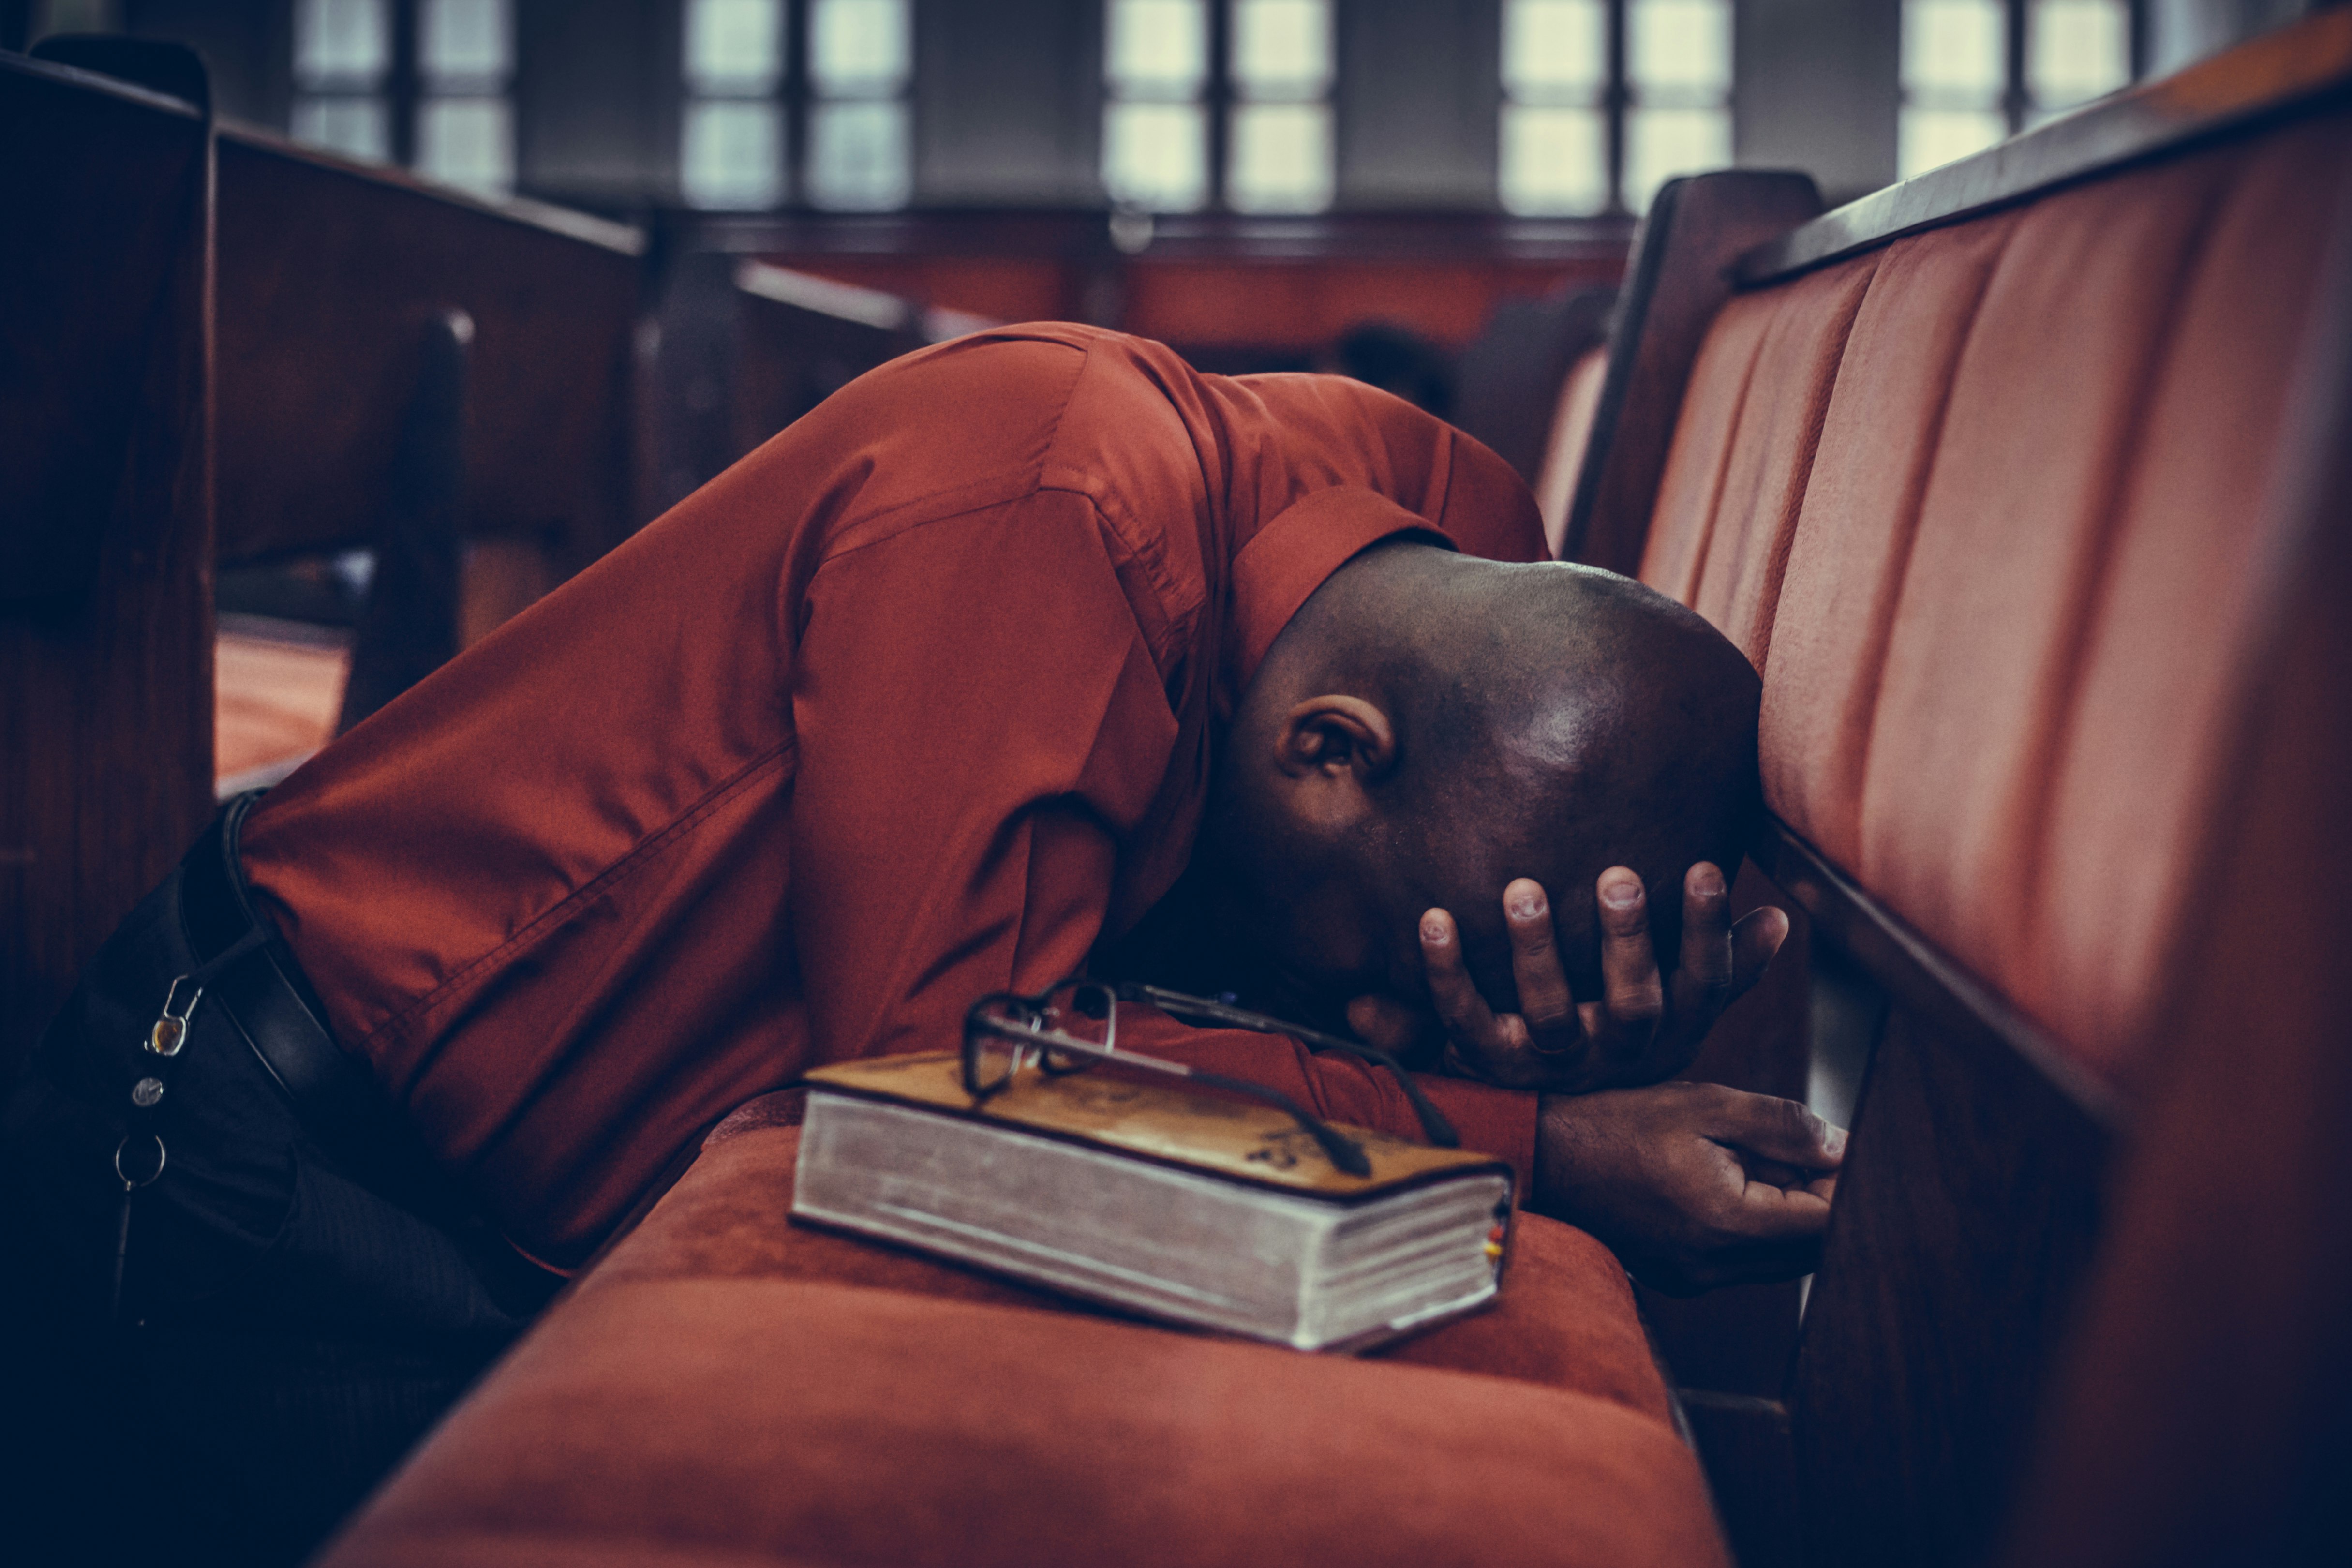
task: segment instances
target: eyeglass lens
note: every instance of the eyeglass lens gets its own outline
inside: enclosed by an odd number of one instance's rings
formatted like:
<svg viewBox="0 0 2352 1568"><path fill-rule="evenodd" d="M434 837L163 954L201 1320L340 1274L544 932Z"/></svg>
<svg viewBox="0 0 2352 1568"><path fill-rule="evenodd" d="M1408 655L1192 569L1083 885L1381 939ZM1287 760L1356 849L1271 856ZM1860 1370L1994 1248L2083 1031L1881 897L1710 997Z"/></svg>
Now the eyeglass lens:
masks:
<svg viewBox="0 0 2352 1568"><path fill-rule="evenodd" d="M1024 1059L1034 1059L1049 1074L1075 1072L1089 1065L1092 1058L1055 1048L1043 1038L1024 1038L1050 1032L1097 1048L1111 1049L1115 1042L1116 1000L1108 986L1091 982L1071 982L1055 988L1041 998L996 997L982 1005L978 1017L995 1026L974 1032L971 1079L977 1092L992 1092L1003 1087Z"/></svg>

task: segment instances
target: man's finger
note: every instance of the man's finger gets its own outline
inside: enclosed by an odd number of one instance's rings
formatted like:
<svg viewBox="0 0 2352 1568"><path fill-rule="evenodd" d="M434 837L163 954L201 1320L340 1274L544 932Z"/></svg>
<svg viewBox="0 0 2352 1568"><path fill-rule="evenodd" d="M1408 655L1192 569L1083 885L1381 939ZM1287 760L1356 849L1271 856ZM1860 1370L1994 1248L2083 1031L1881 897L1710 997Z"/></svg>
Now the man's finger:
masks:
<svg viewBox="0 0 2352 1568"><path fill-rule="evenodd" d="M1715 1118L1716 1127L1710 1135L1721 1142L1767 1159L1809 1171L1835 1170L1843 1162L1846 1135L1797 1101L1764 1095L1725 1090L1727 1096Z"/></svg>
<svg viewBox="0 0 2352 1568"><path fill-rule="evenodd" d="M1512 968L1522 1017L1536 1050L1559 1051L1573 1046L1581 1034L1570 986L1561 963L1549 901L1541 886L1529 879L1517 879L1505 888L1503 900L1511 949Z"/></svg>
<svg viewBox="0 0 2352 1568"><path fill-rule="evenodd" d="M1734 974L1728 891L1721 870L1710 862L1697 862L1687 870L1683 884L1683 923L1677 975L1678 1004L1685 999L1679 993L1686 986L1692 1000L1727 994Z"/></svg>
<svg viewBox="0 0 2352 1568"><path fill-rule="evenodd" d="M1425 975L1434 1011L1452 1039L1476 1066L1498 1043L1496 1019L1467 973L1462 953L1458 928L1448 911L1434 908L1423 913L1418 929Z"/></svg>
<svg viewBox="0 0 2352 1568"><path fill-rule="evenodd" d="M1826 1229L1831 1209L1831 1202L1805 1187L1784 1189L1767 1181L1748 1181L1738 1203L1737 1226L1744 1237L1759 1241L1785 1241L1817 1237Z"/></svg>
<svg viewBox="0 0 2352 1568"><path fill-rule="evenodd" d="M1645 891L1639 876L1627 868L1617 867L1602 872L1597 883L1599 914L1602 932L1601 959L1607 1012L1612 1023L1620 1027L1654 1024L1664 1010L1664 992L1649 935ZM1637 1026L1636 1038L1647 1037Z"/></svg>

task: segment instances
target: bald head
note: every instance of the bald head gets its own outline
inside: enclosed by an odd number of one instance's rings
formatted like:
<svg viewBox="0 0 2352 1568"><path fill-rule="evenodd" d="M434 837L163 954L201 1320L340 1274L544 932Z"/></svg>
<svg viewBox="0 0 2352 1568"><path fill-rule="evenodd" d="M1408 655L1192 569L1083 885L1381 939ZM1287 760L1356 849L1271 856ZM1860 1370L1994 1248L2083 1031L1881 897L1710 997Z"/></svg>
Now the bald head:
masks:
<svg viewBox="0 0 2352 1568"><path fill-rule="evenodd" d="M1207 846L1301 1001L1374 989L1411 997L1418 989L1417 915L1433 906L1456 912L1472 975L1497 1008L1515 1005L1499 900L1506 882L1528 876L1550 889L1573 984L1587 996L1598 993L1598 946L1589 891L1607 867L1630 866L1646 884L1661 969L1672 972L1684 871L1699 859L1736 866L1744 825L1755 808L1759 679L1744 657L1700 617L1634 582L1585 567L1499 564L1420 544L1386 544L1335 573L1283 632L1244 695L1221 769Z"/></svg>

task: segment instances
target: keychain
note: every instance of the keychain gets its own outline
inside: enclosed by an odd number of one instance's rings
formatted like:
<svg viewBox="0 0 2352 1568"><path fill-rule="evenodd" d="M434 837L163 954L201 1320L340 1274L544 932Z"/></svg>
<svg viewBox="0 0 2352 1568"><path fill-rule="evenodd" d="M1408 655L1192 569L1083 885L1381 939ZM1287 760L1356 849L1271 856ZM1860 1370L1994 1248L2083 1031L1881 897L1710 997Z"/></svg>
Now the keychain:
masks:
<svg viewBox="0 0 2352 1568"><path fill-rule="evenodd" d="M153 1125L156 1110L164 1098L168 1070L185 1045L190 1020L204 994L202 984L190 984L194 976L184 975L173 980L162 1010L141 1049L155 1059L131 1088L129 1127L113 1154L113 1169L121 1184L110 1302L110 1318L120 1321L133 1194L160 1177L168 1160L166 1146ZM183 985L191 986L187 1001L174 1009ZM152 1143L152 1155L143 1148L133 1153L134 1144Z"/></svg>

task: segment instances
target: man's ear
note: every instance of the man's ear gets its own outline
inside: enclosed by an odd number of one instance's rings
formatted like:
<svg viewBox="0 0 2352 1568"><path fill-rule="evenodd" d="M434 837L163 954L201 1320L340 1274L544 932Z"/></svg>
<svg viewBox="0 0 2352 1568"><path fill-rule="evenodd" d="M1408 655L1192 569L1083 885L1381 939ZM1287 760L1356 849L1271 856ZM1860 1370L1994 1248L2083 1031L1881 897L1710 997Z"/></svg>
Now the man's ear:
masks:
<svg viewBox="0 0 2352 1568"><path fill-rule="evenodd" d="M1385 776L1396 763L1396 742L1392 725L1384 711L1373 704L1353 696L1326 694L1301 700L1289 710L1277 737L1276 764L1286 776L1303 781L1314 775L1336 778L1344 773L1365 784Z"/></svg>

